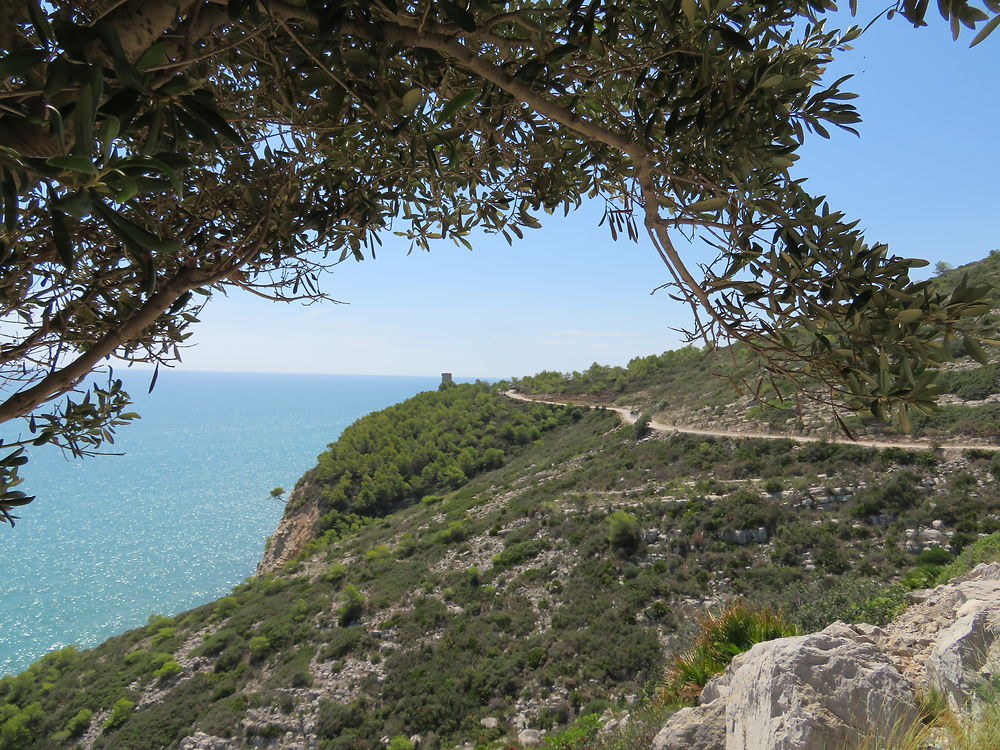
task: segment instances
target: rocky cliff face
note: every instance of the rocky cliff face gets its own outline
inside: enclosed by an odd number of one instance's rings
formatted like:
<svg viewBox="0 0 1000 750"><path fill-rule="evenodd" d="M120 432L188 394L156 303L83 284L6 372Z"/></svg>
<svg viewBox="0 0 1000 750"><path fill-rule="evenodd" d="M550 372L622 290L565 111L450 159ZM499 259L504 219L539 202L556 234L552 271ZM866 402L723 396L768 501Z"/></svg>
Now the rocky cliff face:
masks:
<svg viewBox="0 0 1000 750"><path fill-rule="evenodd" d="M302 484L293 491L289 498L289 507L283 515L274 533L269 539L256 572L258 576L275 571L300 553L314 536L314 530L321 514L317 499L308 497L307 484Z"/></svg>
<svg viewBox="0 0 1000 750"><path fill-rule="evenodd" d="M1000 654L1000 563L980 565L969 574L934 589L916 593L914 604L887 628L835 623L821 632L760 643L734 659L726 671L705 686L698 706L683 709L673 716L653 741L653 750L808 750L825 747L848 747L874 735L887 743L918 723L919 696L942 695L956 714L970 716L980 711L978 689L991 679Z"/></svg>

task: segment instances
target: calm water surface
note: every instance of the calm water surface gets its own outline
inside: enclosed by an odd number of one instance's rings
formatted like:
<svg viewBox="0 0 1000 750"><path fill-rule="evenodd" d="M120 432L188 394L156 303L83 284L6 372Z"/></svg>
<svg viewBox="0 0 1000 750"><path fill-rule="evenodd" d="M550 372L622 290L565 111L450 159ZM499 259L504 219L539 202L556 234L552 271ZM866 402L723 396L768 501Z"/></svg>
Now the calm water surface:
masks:
<svg viewBox="0 0 1000 750"><path fill-rule="evenodd" d="M0 674L17 672L49 650L73 643L91 647L112 635L144 623L151 613L174 614L219 597L253 573L268 535L273 532L283 507L268 495L277 485L288 489L343 428L361 416L437 386L438 377L387 377L161 372L153 394L145 396L149 373L126 373L125 380L144 419L123 429L115 447L127 455L67 460L57 451L36 451L20 488L39 499L23 509L15 530L0 524L0 539L6 564L0 603Z"/></svg>

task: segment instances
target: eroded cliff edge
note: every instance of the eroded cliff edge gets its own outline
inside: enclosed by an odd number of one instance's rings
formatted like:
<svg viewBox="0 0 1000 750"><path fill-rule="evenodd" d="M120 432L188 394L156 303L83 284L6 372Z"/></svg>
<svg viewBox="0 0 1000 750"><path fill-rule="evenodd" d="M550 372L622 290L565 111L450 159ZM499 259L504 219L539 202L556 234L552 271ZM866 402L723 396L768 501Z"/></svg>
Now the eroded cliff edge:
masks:
<svg viewBox="0 0 1000 750"><path fill-rule="evenodd" d="M255 575L259 576L275 571L302 552L313 537L316 525L320 518L321 512L318 501L315 496L311 496L307 489L308 484L301 484L291 493L286 510L282 516L274 533L268 540L261 560L258 565Z"/></svg>

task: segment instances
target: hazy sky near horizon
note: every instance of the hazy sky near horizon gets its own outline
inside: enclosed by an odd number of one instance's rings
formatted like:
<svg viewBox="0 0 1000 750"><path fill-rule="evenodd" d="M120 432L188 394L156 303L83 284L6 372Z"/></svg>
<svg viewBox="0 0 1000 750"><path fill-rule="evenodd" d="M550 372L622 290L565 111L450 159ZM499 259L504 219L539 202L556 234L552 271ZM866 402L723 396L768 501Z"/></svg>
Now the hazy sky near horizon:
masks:
<svg viewBox="0 0 1000 750"><path fill-rule="evenodd" d="M193 370L413 375L450 371L466 377L507 377L546 369L581 370L594 361L613 364L678 346L690 317L685 307L652 290L666 281L666 271L648 240L612 242L605 228L597 228L602 206L592 203L567 217L544 217L542 230L526 230L525 239L510 248L501 237L479 236L473 252L442 242L429 253L407 254L406 240L388 236L376 259L342 264L324 283L330 295L349 304L281 305L244 294L213 298L197 326L180 369ZM969 31L953 43L947 25L932 12L931 26L916 30L903 20L880 21L831 68L828 78L854 73L845 88L860 94L861 138L835 131L831 140L813 137L795 168L796 176L809 178L808 185L865 227L869 241L885 241L896 254L961 265L999 248L1000 176L1000 31L972 50Z"/></svg>

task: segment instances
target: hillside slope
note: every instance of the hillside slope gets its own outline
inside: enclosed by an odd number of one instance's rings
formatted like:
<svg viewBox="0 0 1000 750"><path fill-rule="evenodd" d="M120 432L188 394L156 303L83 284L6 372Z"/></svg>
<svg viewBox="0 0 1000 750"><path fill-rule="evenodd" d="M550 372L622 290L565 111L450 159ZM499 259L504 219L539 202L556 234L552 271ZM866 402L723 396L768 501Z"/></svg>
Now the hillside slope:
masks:
<svg viewBox="0 0 1000 750"><path fill-rule="evenodd" d="M0 680L0 748L209 749L251 747L312 748L407 748L417 734L424 748L499 742L527 728L552 731L586 714L637 701L655 692L661 669L705 607L739 594L782 607L805 629L842 619L884 622L905 599L904 582L921 586L957 551L980 536L1000 529L1000 464L974 452L947 463L930 453L836 445L639 434L606 411L516 403L481 383L444 388L359 420L302 480L288 509L308 543L293 560L236 588L230 596L171 618L159 617L88 652L69 648L49 655L22 674Z"/></svg>
<svg viewBox="0 0 1000 750"><path fill-rule="evenodd" d="M744 348L738 345L720 349L690 347L632 359L625 367L594 364L585 371L566 373L548 371L512 380L516 388L523 393L569 399L579 403L605 403L639 409L668 424L751 433L756 432L834 436L843 434L830 409L804 398L799 399L783 384L777 392L772 381L760 374ZM1000 432L1000 368L994 347L982 345L991 363L983 367L964 352L961 341L952 342L953 360L942 365L936 381L940 391L939 408L931 414L911 414L912 432L907 436L932 440L995 443ZM998 285L1000 274L1000 251L995 251L984 259L944 272L933 279L934 288L948 293L964 280L970 285ZM905 437L896 427L883 424L871 416L841 413L853 434L861 436ZM998 295L992 312L986 315L987 331L995 331L1000 319Z"/></svg>

